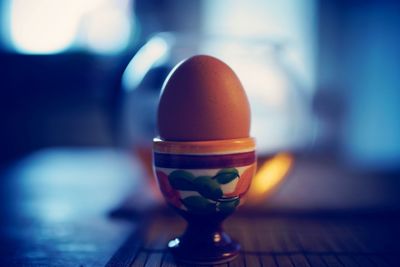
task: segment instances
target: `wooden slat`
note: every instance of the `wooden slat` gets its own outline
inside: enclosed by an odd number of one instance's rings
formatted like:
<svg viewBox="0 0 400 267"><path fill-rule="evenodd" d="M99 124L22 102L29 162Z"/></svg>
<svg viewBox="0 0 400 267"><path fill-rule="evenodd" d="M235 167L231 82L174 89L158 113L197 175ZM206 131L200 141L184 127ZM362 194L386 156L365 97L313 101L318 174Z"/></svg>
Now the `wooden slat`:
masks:
<svg viewBox="0 0 400 267"><path fill-rule="evenodd" d="M207 267L204 265L199 265L189 264L183 263L179 263L178 262L177 267Z"/></svg>
<svg viewBox="0 0 400 267"><path fill-rule="evenodd" d="M290 231L284 231L282 235L282 241L284 245L283 245L285 252L296 253L297 253L303 250L302 249L301 245L296 237L296 235L294 232Z"/></svg>
<svg viewBox="0 0 400 267"><path fill-rule="evenodd" d="M321 240L323 240L325 245L327 249L330 253L335 252L343 252L343 246L337 241L339 240L343 240L343 237L340 232L336 232L334 231L335 227L336 226L328 225L321 232L320 236ZM343 241L345 242L344 243L348 244L350 240L347 239Z"/></svg>
<svg viewBox="0 0 400 267"><path fill-rule="evenodd" d="M344 266L349 267L356 267L360 266L355 260L354 258L349 255L338 255L337 257L338 259ZM363 266L362 264L361 266Z"/></svg>
<svg viewBox="0 0 400 267"><path fill-rule="evenodd" d="M161 267L175 267L177 266L174 259L173 260L173 256L169 253L165 253L162 263Z"/></svg>
<svg viewBox="0 0 400 267"><path fill-rule="evenodd" d="M326 264L327 266L332 267L343 267L344 265L338 260L336 256L332 255L324 255L323 254L322 259Z"/></svg>
<svg viewBox="0 0 400 267"><path fill-rule="evenodd" d="M382 255L382 258L389 263L389 265L394 267L398 267L399 259L400 258L396 255Z"/></svg>
<svg viewBox="0 0 400 267"><path fill-rule="evenodd" d="M371 255L373 256L368 256L371 261L373 262L375 266L384 267L390 267L391 265L384 259L380 256L378 255Z"/></svg>
<svg viewBox="0 0 400 267"><path fill-rule="evenodd" d="M294 254L290 256L290 257L295 267L311 267L311 266L305 256L301 254Z"/></svg>
<svg viewBox="0 0 400 267"><path fill-rule="evenodd" d="M357 255L353 256L354 260L358 263L359 266L368 267L374 267L375 264L367 257L364 255Z"/></svg>
<svg viewBox="0 0 400 267"><path fill-rule="evenodd" d="M261 266L261 263L259 258L257 254L256 254L259 250L259 246L257 241L258 240L254 238L255 235L261 231L261 229L255 225L254 224L254 228L250 230L251 229L243 229L237 235L240 241L242 248L243 252L244 250L243 256L245 264L245 266L252 266L256 267Z"/></svg>
<svg viewBox="0 0 400 267"><path fill-rule="evenodd" d="M124 267L128 266L133 262L139 251L141 242L137 241L139 240L138 234L137 236L136 230L128 239L117 251L109 261L106 266L107 267Z"/></svg>
<svg viewBox="0 0 400 267"><path fill-rule="evenodd" d="M260 251L267 253L279 252L279 249L277 245L276 244L275 239L273 239L273 235L271 232L267 231L263 232L259 233L261 234L255 235L255 238L257 241Z"/></svg>
<svg viewBox="0 0 400 267"><path fill-rule="evenodd" d="M289 256L285 255L278 255L276 256L276 260L277 262L279 267L293 267L292 261L291 260Z"/></svg>
<svg viewBox="0 0 400 267"><path fill-rule="evenodd" d="M310 254L312 255L306 255L307 260L309 261L312 267L328 267L323 260L320 255Z"/></svg>
<svg viewBox="0 0 400 267"><path fill-rule="evenodd" d="M146 262L145 266L148 267L160 266L162 262L163 253L161 252L156 252L154 253L150 253L148 254L148 258Z"/></svg>
<svg viewBox="0 0 400 267"><path fill-rule="evenodd" d="M264 255L260 257L262 264L263 267L278 267L274 258L272 255Z"/></svg>
<svg viewBox="0 0 400 267"><path fill-rule="evenodd" d="M245 265L248 266L255 266L253 267L261 266L261 261L258 255L254 254L251 254L245 253L244 257L245 259Z"/></svg>
<svg viewBox="0 0 400 267"><path fill-rule="evenodd" d="M342 242L345 241L350 248L349 247L350 252L360 252L367 253L373 251L373 249L371 249L371 243L369 242L363 242L362 238L360 234L361 234L354 226L350 227L351 226L343 226L341 230L340 231ZM371 234L371 232L367 231L369 232L364 232L364 234L366 233Z"/></svg>
<svg viewBox="0 0 400 267"><path fill-rule="evenodd" d="M146 261L148 257L148 253L141 251L135 259L133 263L132 262L131 267L144 267L146 263Z"/></svg>
<svg viewBox="0 0 400 267"><path fill-rule="evenodd" d="M240 254L239 254L237 258L230 262L229 263L229 267L241 267L246 266L245 260L242 253Z"/></svg>
<svg viewBox="0 0 400 267"><path fill-rule="evenodd" d="M325 229L322 225L314 221L308 222L302 222L298 227L299 231L296 235L299 242L303 250L308 253L325 253L330 252L331 247L330 247L329 243L325 240L326 238L324 234Z"/></svg>
<svg viewBox="0 0 400 267"><path fill-rule="evenodd" d="M332 240L334 244L333 249L334 252L343 253L350 253L356 251L356 247L357 247L351 239L351 236L348 235L347 232L348 229L346 227L339 223L335 224L330 224L329 227L329 231L331 239Z"/></svg>

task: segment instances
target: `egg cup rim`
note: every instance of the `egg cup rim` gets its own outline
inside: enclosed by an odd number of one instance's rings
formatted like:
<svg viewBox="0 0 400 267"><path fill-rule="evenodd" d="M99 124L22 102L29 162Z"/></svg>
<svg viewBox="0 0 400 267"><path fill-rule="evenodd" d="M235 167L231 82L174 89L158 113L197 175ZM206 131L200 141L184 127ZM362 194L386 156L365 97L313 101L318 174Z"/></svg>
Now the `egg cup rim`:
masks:
<svg viewBox="0 0 400 267"><path fill-rule="evenodd" d="M202 154L217 153L219 154L244 152L255 151L256 143L254 137L239 138L235 139L217 140L193 141L172 141L164 140L159 137L153 138L153 151L158 153L181 154Z"/></svg>

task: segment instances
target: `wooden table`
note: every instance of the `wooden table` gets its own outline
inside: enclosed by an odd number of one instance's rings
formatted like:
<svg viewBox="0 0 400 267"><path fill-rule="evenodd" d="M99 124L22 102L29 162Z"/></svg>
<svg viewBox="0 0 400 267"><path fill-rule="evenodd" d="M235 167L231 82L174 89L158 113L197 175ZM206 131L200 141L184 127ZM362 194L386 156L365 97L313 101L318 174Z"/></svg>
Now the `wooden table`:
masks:
<svg viewBox="0 0 400 267"><path fill-rule="evenodd" d="M243 212L234 216L226 222L226 229L236 240L240 241L243 250L239 257L228 264L214 265L219 267L226 266L322 266L398 266L399 244L398 246L400 218L379 218L362 215L357 217L335 216L300 216L247 214ZM184 227L182 220L172 215L154 216L147 224L146 230L142 237L135 232L118 251L109 262L107 266L187 266L177 264L165 248L168 240L181 232Z"/></svg>
<svg viewBox="0 0 400 267"><path fill-rule="evenodd" d="M184 222L174 214L162 209L150 214L144 210L111 212L123 201L132 189L141 185L129 173L139 173L136 163L117 153L106 151L49 150L28 157L10 166L2 172L0 180L0 266L79 266L177 266L173 259L165 248L166 242L184 229ZM226 222L226 230L243 245L242 254L234 261L221 266L386 266L398 266L400 217L396 214L386 213L368 215L364 214L277 214L243 211L236 214Z"/></svg>

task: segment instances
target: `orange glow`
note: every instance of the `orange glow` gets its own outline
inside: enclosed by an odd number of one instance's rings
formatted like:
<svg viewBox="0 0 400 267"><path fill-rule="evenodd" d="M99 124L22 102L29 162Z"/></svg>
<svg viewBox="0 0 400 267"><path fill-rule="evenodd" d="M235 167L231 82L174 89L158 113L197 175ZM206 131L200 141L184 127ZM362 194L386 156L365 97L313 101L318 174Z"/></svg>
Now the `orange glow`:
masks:
<svg viewBox="0 0 400 267"><path fill-rule="evenodd" d="M273 157L266 160L260 167L253 179L252 184L250 190L248 194L248 202L253 203L259 202L263 200L283 181L291 167L293 163L293 156L287 153L279 153Z"/></svg>

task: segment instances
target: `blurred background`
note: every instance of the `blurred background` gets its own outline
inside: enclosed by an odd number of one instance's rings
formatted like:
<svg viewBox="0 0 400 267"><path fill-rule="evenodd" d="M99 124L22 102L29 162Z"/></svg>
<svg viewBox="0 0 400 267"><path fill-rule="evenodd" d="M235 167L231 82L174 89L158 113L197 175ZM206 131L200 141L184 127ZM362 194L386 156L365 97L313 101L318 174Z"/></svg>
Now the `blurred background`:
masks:
<svg viewBox="0 0 400 267"><path fill-rule="evenodd" d="M50 188L54 181L85 180L85 184L95 184L102 177L119 188L110 208L133 192L135 184L141 184L149 193L148 202L157 202L156 189L151 177L151 140L157 133L155 127L155 112L162 83L173 66L189 56L201 53L217 56L232 66L242 81L252 105L252 135L257 138L260 163L249 200L271 209L308 210L398 210L400 206L400 118L400 5L395 1L366 0L362 1L283 0L279 1L177 0L0 0L0 164L8 176L23 176L34 185L43 183ZM105 192L100 185L91 191ZM59 190L69 190L64 184Z"/></svg>

